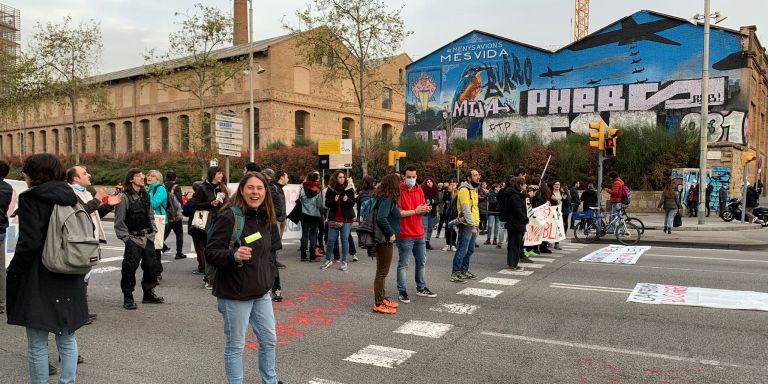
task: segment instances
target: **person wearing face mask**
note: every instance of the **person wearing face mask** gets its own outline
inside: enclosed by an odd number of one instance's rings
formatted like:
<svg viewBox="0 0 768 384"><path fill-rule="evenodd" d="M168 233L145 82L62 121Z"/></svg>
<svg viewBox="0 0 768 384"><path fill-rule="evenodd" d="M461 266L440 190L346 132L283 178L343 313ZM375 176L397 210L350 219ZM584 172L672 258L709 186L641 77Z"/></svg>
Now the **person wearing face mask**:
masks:
<svg viewBox="0 0 768 384"><path fill-rule="evenodd" d="M260 173L247 173L239 183L237 192L223 207L212 225L212 232L205 251L206 261L216 268L216 278L213 282L213 294L217 299L218 311L223 315L225 339L224 360L227 383L243 383L244 373L243 354L246 333L249 323L258 340L258 357L261 382L267 384L277 384L276 359L276 326L270 291L277 273L277 268L271 253L281 246L273 201L266 177Z"/></svg>
<svg viewBox="0 0 768 384"><path fill-rule="evenodd" d="M469 280L477 278L469 270L470 259L474 252L480 219L479 214L479 201L477 189L480 185L480 173L476 170L472 169L465 175L465 179L459 187L457 201L458 217L455 225L458 225L457 249L454 255L452 270L450 281L458 283L465 283Z"/></svg>

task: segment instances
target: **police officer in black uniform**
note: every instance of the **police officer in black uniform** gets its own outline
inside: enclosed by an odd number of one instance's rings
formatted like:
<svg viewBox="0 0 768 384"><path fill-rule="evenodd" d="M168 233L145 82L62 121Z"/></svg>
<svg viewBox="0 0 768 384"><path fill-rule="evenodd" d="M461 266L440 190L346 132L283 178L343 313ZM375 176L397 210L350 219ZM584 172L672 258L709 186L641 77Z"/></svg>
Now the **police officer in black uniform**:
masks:
<svg viewBox="0 0 768 384"><path fill-rule="evenodd" d="M145 177L141 170L135 168L128 171L124 183L125 187L122 200L115 208L115 221L114 228L117 237L126 244L122 266L121 288L124 295L124 308L129 310L138 309L133 297L133 291L136 284L135 273L140 264L143 271L141 285L144 293L142 303L149 304L160 304L164 302L163 298L156 295L153 289L158 285L157 278L157 260L155 256L154 241L156 229L154 222L154 213L152 209L149 195L145 188Z"/></svg>

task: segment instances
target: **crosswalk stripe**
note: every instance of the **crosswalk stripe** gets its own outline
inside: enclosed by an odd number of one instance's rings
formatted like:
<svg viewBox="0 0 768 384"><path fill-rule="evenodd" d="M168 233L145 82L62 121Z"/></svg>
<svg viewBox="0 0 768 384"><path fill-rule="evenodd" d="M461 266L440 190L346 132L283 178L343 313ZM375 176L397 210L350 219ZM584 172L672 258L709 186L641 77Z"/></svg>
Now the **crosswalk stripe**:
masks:
<svg viewBox="0 0 768 384"><path fill-rule="evenodd" d="M546 265L544 264L526 263L521 263L520 266L527 269L528 268L540 269L544 267Z"/></svg>
<svg viewBox="0 0 768 384"><path fill-rule="evenodd" d="M426 321L410 320L393 332L397 333L406 334L432 338L439 338L452 329L453 325L450 324L436 323Z"/></svg>
<svg viewBox="0 0 768 384"><path fill-rule="evenodd" d="M106 273L115 271L119 271L122 269L121 268L110 266L107 267L93 268L90 273L97 274Z"/></svg>
<svg viewBox="0 0 768 384"><path fill-rule="evenodd" d="M509 275L524 276L528 276L534 273L534 271L529 271L531 270L525 271L514 271L507 269L503 269L499 271L496 273Z"/></svg>
<svg viewBox="0 0 768 384"><path fill-rule="evenodd" d="M483 283L500 285L504 285L511 286L516 284L521 280L515 279L502 278L492 277L487 277L483 279L478 282Z"/></svg>
<svg viewBox="0 0 768 384"><path fill-rule="evenodd" d="M324 379L320 378L314 378L309 381L305 384L342 384L342 383L334 381Z"/></svg>
<svg viewBox="0 0 768 384"><path fill-rule="evenodd" d="M539 262L543 262L550 263L554 261L556 259L540 257L536 257L531 260L533 260Z"/></svg>
<svg viewBox="0 0 768 384"><path fill-rule="evenodd" d="M456 314L470 315L480 308L478 305L467 304L461 303L441 303L437 305L439 306L429 308L430 311L439 312L444 312Z"/></svg>
<svg viewBox="0 0 768 384"><path fill-rule="evenodd" d="M463 290L456 293L462 295L477 296L489 298L494 298L504 292L500 290L483 289L479 288L466 288Z"/></svg>
<svg viewBox="0 0 768 384"><path fill-rule="evenodd" d="M401 349L374 345L370 345L342 360L358 363L366 364L388 368L393 368L396 366L401 364L416 353L415 351Z"/></svg>

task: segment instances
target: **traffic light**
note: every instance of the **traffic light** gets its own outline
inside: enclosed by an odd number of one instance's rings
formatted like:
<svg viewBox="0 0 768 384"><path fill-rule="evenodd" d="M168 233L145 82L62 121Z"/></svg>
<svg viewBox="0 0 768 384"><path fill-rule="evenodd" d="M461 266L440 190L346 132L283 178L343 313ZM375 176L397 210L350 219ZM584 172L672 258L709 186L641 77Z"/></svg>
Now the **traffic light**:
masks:
<svg viewBox="0 0 768 384"><path fill-rule="evenodd" d="M604 155L609 158L617 156L617 152L616 147L617 149L618 138L623 135L623 131L618 128L608 128L608 136L605 140L604 145Z"/></svg>
<svg viewBox="0 0 768 384"><path fill-rule="evenodd" d="M604 146L605 130L606 126L604 122L600 121L601 122L590 122L589 125L590 133L589 131L590 141L590 146L594 147L600 150L604 150Z"/></svg>
<svg viewBox="0 0 768 384"><path fill-rule="evenodd" d="M388 151L388 165L391 166L395 166L397 161L398 160L407 156L407 152L389 150L391 151Z"/></svg>
<svg viewBox="0 0 768 384"><path fill-rule="evenodd" d="M463 165L464 161L460 160L457 160L456 163L456 167L461 167Z"/></svg>
<svg viewBox="0 0 768 384"><path fill-rule="evenodd" d="M755 154L751 152L747 151L746 151L742 153L742 158L741 162L742 166L746 165L748 163L756 160L757 158Z"/></svg>
<svg viewBox="0 0 768 384"><path fill-rule="evenodd" d="M457 160L456 156L452 156L448 159L450 160L450 165L451 169L452 169L456 168L456 164Z"/></svg>

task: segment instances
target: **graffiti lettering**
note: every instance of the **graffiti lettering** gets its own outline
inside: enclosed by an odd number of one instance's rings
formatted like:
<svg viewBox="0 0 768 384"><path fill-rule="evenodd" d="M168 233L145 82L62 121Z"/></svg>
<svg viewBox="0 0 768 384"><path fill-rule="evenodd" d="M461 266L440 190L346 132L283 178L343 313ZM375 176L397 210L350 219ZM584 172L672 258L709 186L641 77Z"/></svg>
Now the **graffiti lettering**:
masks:
<svg viewBox="0 0 768 384"><path fill-rule="evenodd" d="M667 83L662 87L662 83L638 83L602 86L589 88L561 89L540 89L523 92L521 96L523 101L527 101L524 111L528 115L543 115L557 113L583 113L617 111L640 111L649 110L659 107L666 109L684 109L697 107L701 105L701 97L700 78L690 80L678 80ZM725 87L727 82L725 77L719 77L710 79L709 101L711 105L721 105L725 103Z"/></svg>
<svg viewBox="0 0 768 384"><path fill-rule="evenodd" d="M501 112L510 112L511 108L510 106L500 102L497 98L491 98L486 106L486 102L479 100L464 100L460 103L454 105L453 117L463 117L467 116L472 117L479 117L483 118L493 114L498 114Z"/></svg>
<svg viewBox="0 0 768 384"><path fill-rule="evenodd" d="M472 52L456 53L445 55L440 54L440 63L447 62L459 62L473 60L481 60L492 59L498 57L508 56L510 54L503 48L499 50L491 49Z"/></svg>
<svg viewBox="0 0 768 384"><path fill-rule="evenodd" d="M746 145L748 142L748 120L746 112L736 111L722 111L718 112L710 112L707 117L708 139L709 143L716 142L728 142ZM701 113L689 113L682 118L680 122L680 129L688 129L694 131L698 131L701 124Z"/></svg>

